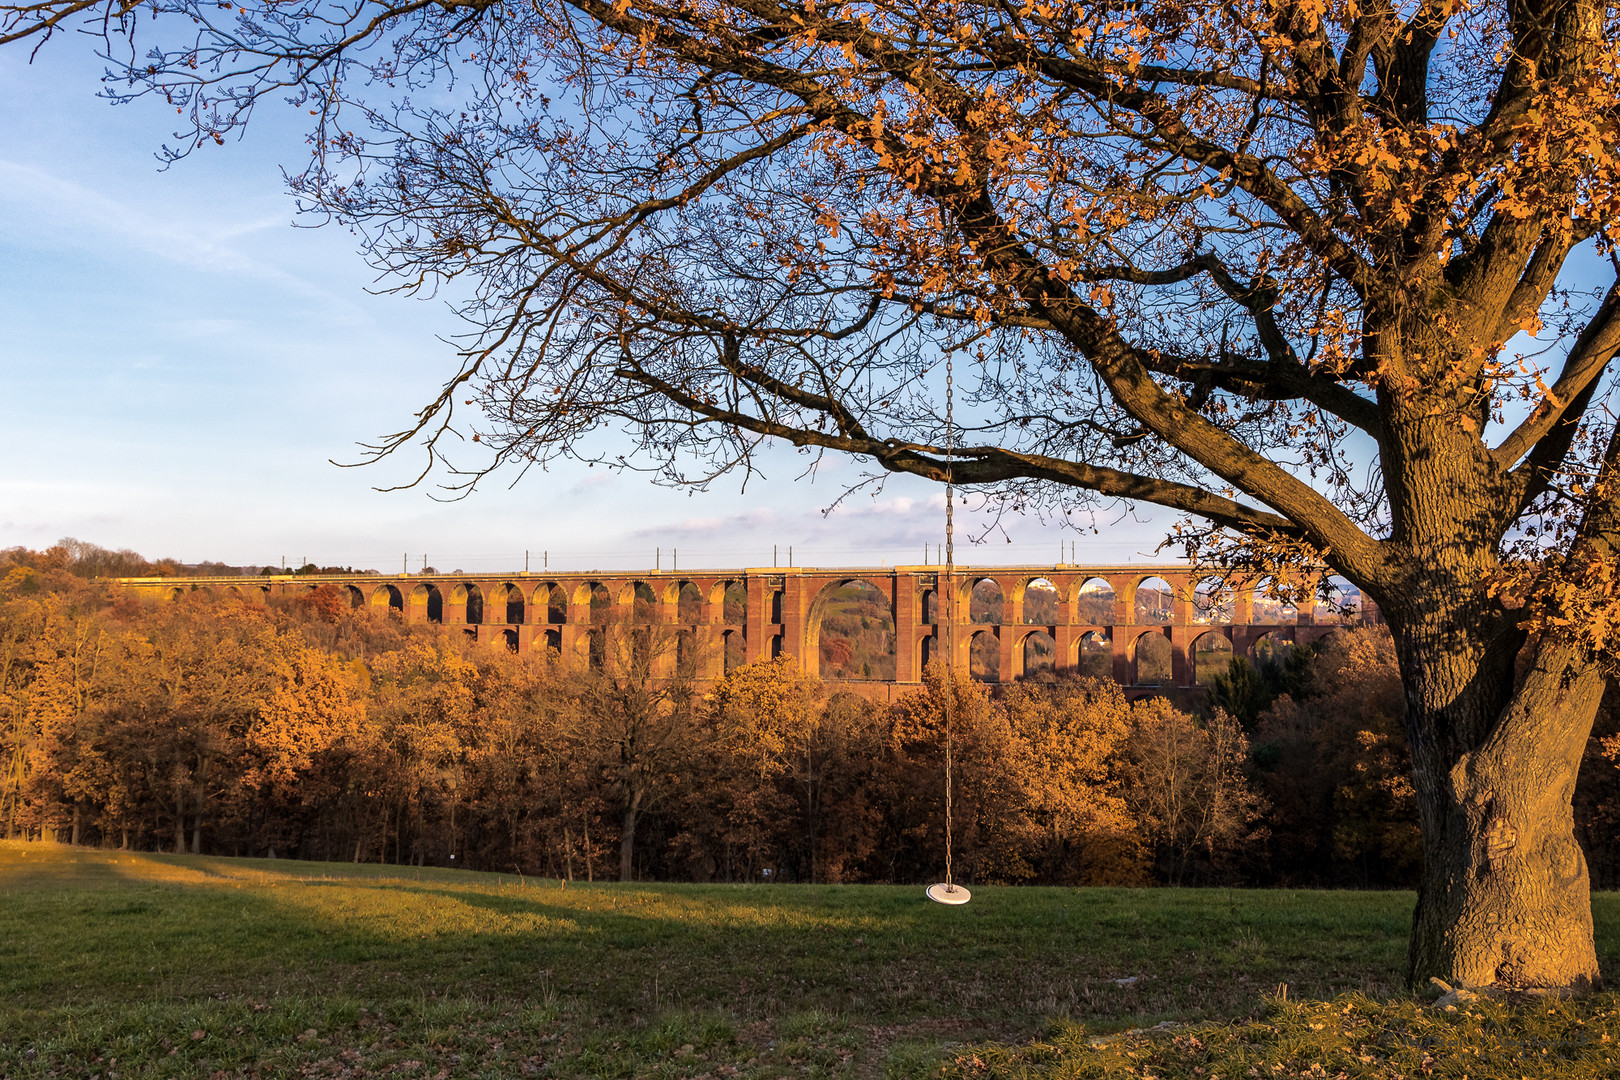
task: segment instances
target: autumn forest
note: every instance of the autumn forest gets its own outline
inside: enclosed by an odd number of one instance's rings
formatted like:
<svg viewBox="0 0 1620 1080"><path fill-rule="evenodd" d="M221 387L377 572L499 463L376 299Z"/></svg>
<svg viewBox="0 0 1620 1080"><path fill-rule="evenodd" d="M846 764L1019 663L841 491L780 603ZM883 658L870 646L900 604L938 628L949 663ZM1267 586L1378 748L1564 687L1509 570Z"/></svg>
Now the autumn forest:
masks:
<svg viewBox="0 0 1620 1080"><path fill-rule="evenodd" d="M1421 854L1393 647L1384 627L1352 628L1255 669L1237 659L1195 715L1159 699L1130 702L1113 682L1049 677L990 688L932 678L893 705L876 705L838 686L799 677L789 657L737 668L715 687L649 677L664 643L645 627L611 634L606 658L576 666L543 649L523 657L404 622L387 609L356 608L333 586L259 605L195 594L172 604L147 602L96 579L137 568L138 557L81 544L0 554L0 834L106 847L467 867L564 878L718 881L918 882L936 876L943 856L943 703L953 693L956 874L969 882L1403 887L1416 882ZM1612 691L1589 746L1576 801L1577 825L1598 888L1620 885L1620 719ZM852 644L833 661L861 665L879 616L853 603L835 614Z"/></svg>

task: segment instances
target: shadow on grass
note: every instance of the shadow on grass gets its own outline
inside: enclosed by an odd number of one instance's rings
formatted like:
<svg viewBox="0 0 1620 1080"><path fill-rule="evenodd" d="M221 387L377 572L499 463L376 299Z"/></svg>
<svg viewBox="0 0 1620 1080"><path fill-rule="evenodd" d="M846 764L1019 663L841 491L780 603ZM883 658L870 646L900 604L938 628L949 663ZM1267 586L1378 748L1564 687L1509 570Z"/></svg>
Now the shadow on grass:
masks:
<svg viewBox="0 0 1620 1080"><path fill-rule="evenodd" d="M554 992L604 1014L645 1015L667 1008L723 1008L744 1017L822 1009L885 1023L967 1014L995 1022L1033 1023L1052 1015L1123 1024L1163 1016L1228 1016L1243 1013L1283 982L1296 994L1323 997L1353 989L1379 997L1397 993L1411 894L1025 888L980 888L967 909L928 905L917 888L868 886L721 886L569 884L454 871L74 851L52 886L15 889L0 924L23 945L0 956L0 990L34 1006L121 996L335 992L367 997L491 995L518 1002Z"/></svg>

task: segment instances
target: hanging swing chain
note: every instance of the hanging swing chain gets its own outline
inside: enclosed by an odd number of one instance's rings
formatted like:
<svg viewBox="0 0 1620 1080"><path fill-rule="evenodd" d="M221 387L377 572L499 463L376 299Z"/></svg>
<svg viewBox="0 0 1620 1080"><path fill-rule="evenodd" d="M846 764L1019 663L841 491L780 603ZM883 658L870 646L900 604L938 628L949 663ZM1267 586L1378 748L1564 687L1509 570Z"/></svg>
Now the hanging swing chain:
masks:
<svg viewBox="0 0 1620 1080"><path fill-rule="evenodd" d="M945 884L948 891L954 891L952 871L952 765L952 742L951 721L952 705L955 694L954 647L954 448L953 400L954 396L952 352L946 351L946 551L945 588L939 591L944 599L945 629L945 680L944 717L945 755Z"/></svg>

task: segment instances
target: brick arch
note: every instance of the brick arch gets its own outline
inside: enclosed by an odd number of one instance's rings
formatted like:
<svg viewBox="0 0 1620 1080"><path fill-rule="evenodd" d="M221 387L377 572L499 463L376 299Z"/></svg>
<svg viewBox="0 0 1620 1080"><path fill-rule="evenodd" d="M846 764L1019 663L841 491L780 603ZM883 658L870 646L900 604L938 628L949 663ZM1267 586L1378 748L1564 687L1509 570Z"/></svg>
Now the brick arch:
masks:
<svg viewBox="0 0 1620 1080"><path fill-rule="evenodd" d="M1330 624L1328 628L1312 636L1311 645L1327 644L1331 638L1345 634L1348 627L1342 624Z"/></svg>
<svg viewBox="0 0 1620 1080"><path fill-rule="evenodd" d="M568 622L568 591L556 582L548 580L536 583L531 591L529 599L534 610L527 621L546 624L564 624ZM562 617L558 619L551 618L554 606Z"/></svg>
<svg viewBox="0 0 1620 1080"><path fill-rule="evenodd" d="M1163 572L1155 572L1134 577L1131 584L1131 601L1126 609L1130 614L1130 625L1169 625L1176 622L1175 611L1178 600L1175 582ZM1164 582L1169 589L1170 607L1163 622L1147 622L1142 619L1138 601L1143 585L1155 580Z"/></svg>
<svg viewBox="0 0 1620 1080"><path fill-rule="evenodd" d="M974 643L979 637L986 637L994 643L994 648L988 650L991 656L995 657L996 669L993 677L987 677L981 681L992 682L1008 681L1010 673L1003 670L1002 659L1002 641L998 631L1002 624L973 624L965 628L967 632L958 635L958 648L962 650L962 661L958 670L965 671L972 677L971 660Z"/></svg>
<svg viewBox="0 0 1620 1080"><path fill-rule="evenodd" d="M1202 625L1223 625L1232 622L1237 611L1238 589L1230 577L1219 574L1199 574L1188 576L1188 601L1190 605L1189 621ZM1205 586L1215 582L1214 588L1205 591Z"/></svg>
<svg viewBox="0 0 1620 1080"><path fill-rule="evenodd" d="M1292 646L1297 642L1294 628L1290 626L1284 626L1267 631L1254 637L1248 642L1243 655L1257 666L1261 659L1260 654L1268 649L1266 643L1270 643L1269 647Z"/></svg>
<svg viewBox="0 0 1620 1080"><path fill-rule="evenodd" d="M1003 627L1003 640L1010 640L1015 649L1021 647L1026 638L1038 633L1046 632L1046 627L1039 624L1008 624Z"/></svg>
<svg viewBox="0 0 1620 1080"><path fill-rule="evenodd" d="M657 593L646 581L638 579L624 583L615 601L616 609L624 613L633 622L659 622L662 614ZM643 609L638 611L638 601L645 605Z"/></svg>
<svg viewBox="0 0 1620 1080"><path fill-rule="evenodd" d="M407 617L414 622L445 622L445 598L435 582L419 582L412 589L406 600Z"/></svg>
<svg viewBox="0 0 1620 1080"><path fill-rule="evenodd" d="M929 665L939 662L940 658L939 654L942 647L941 639L932 634L919 637L916 643L917 656L916 669L919 675L925 673Z"/></svg>
<svg viewBox="0 0 1620 1080"><path fill-rule="evenodd" d="M1224 675L1226 671L1226 661L1238 656L1236 646L1229 628L1210 628L1199 634L1190 641L1188 648L1188 681L1190 685L1205 686L1211 685L1215 676ZM1222 654L1222 659L1212 663L1213 670L1201 670L1199 664L1200 651ZM1224 642L1224 648L1210 648L1200 649L1200 644L1208 642L1211 646Z"/></svg>
<svg viewBox="0 0 1620 1080"><path fill-rule="evenodd" d="M683 625L695 625L703 623L704 591L693 579L683 578L669 582L665 590L666 596L665 602L669 613L669 621ZM683 618L681 614L682 597L689 587L692 594L687 601L689 618ZM696 607L695 611L691 610L694 603Z"/></svg>
<svg viewBox="0 0 1620 1080"><path fill-rule="evenodd" d="M1010 613L1004 611L1004 620L1022 625L1051 626L1068 621L1065 588L1049 576L1038 574L1018 578L1012 605L1014 611ZM1055 610L1053 619L1031 622L1027 604L1031 588L1037 582L1045 582L1055 595ZM1016 617L1008 618L1008 614Z"/></svg>
<svg viewBox="0 0 1620 1080"><path fill-rule="evenodd" d="M369 604L375 607L396 609L403 612L406 606L403 594L393 583L382 583L373 589L369 598Z"/></svg>
<svg viewBox="0 0 1620 1080"><path fill-rule="evenodd" d="M713 621L721 625L737 625L746 621L748 582L743 577L717 580L709 589L710 610L714 613ZM733 587L741 589L743 593L743 618L734 622L727 617L726 609L726 596Z"/></svg>
<svg viewBox="0 0 1620 1080"><path fill-rule="evenodd" d="M1169 686L1174 684L1174 651L1170 636L1162 628L1154 627L1136 634L1128 643L1127 654L1132 681L1131 685L1148 685ZM1166 674L1160 682L1143 684L1141 668L1143 644L1151 639L1161 642L1166 662ZM1160 647L1156 642L1152 647L1153 651L1158 652Z"/></svg>
<svg viewBox="0 0 1620 1080"><path fill-rule="evenodd" d="M626 607L632 605L637 599L639 594L646 593L640 598L647 602L656 603L657 595L643 579L633 579L623 583L619 589L614 601L617 605Z"/></svg>
<svg viewBox="0 0 1620 1080"><path fill-rule="evenodd" d="M1325 582L1327 589L1325 593L1319 591L1310 607L1310 625L1341 626L1357 621L1352 612L1356 612L1367 599L1358 587L1340 575L1330 575ZM1335 596L1339 599L1338 610L1334 610L1335 604L1333 600Z"/></svg>
<svg viewBox="0 0 1620 1080"><path fill-rule="evenodd" d="M468 625L479 625L490 621L490 597L482 586L474 581L463 581L456 584L448 598L448 604L451 609L447 614L446 621L452 621Z"/></svg>
<svg viewBox="0 0 1620 1080"><path fill-rule="evenodd" d="M1011 632L1010 650L1004 641L1002 647L1003 657L1011 656L1011 671L1002 675L1003 681L1008 678L1017 679L1028 676L1028 652L1032 638L1044 637L1051 645L1050 667L1054 672L1061 664L1056 639L1043 624L1026 624L1008 628Z"/></svg>
<svg viewBox="0 0 1620 1080"><path fill-rule="evenodd" d="M1117 615L1120 608L1119 591L1115 582L1102 575L1088 575L1080 578L1070 591L1070 597L1065 609L1073 624L1079 626L1114 626L1118 620ZM1108 587L1108 598L1105 603L1101 601L1085 601L1106 610L1092 613L1102 615L1102 620L1086 618L1081 610L1082 600L1087 597L1086 586L1093 582L1099 582Z"/></svg>
<svg viewBox="0 0 1620 1080"><path fill-rule="evenodd" d="M510 582L501 582L491 586L486 595L485 604L485 622L500 625L522 624L529 621L531 612L530 600L521 586ZM518 605L518 612L511 611L512 604Z"/></svg>
<svg viewBox="0 0 1620 1080"><path fill-rule="evenodd" d="M613 607L613 593L601 581L594 579L582 580L573 590L570 599L570 622L598 625L611 618ZM581 614L577 619L572 615L576 610Z"/></svg>
<svg viewBox="0 0 1620 1080"><path fill-rule="evenodd" d="M1103 626L1073 635L1067 662L1070 669L1083 676L1103 678L1111 680L1115 679L1115 656L1113 632L1111 627ZM1088 644L1092 649L1093 659L1088 660L1087 653Z"/></svg>
<svg viewBox="0 0 1620 1080"><path fill-rule="evenodd" d="M898 641L899 615L895 605L893 575L864 575L855 573L850 575L823 579L820 588L807 604L802 654L800 658L801 668L807 676L821 678L820 637L827 604L832 594L847 585L858 582L872 586L887 598L891 623L895 626L894 645L897 667L901 647L911 647Z"/></svg>
<svg viewBox="0 0 1620 1080"><path fill-rule="evenodd" d="M956 587L957 596L960 605L957 610L959 614L958 624L962 626L977 625L1000 625L1006 622L1010 613L1009 609L1012 605L1012 597L1008 586L1010 579L991 573L969 573L961 575L959 583ZM1002 603L1001 622L974 623L972 619L972 594L979 584L988 580L995 584L1000 594Z"/></svg>
<svg viewBox="0 0 1620 1080"><path fill-rule="evenodd" d="M687 579L668 579L660 583L654 590L657 603L660 609L666 613L665 621L675 623L680 621L677 614L682 587L687 583Z"/></svg>
<svg viewBox="0 0 1620 1080"><path fill-rule="evenodd" d="M943 622L943 614L940 601L940 589L938 584L923 586L917 590L918 623L922 625L934 625Z"/></svg>
<svg viewBox="0 0 1620 1080"><path fill-rule="evenodd" d="M746 633L739 629L724 629L720 637L722 670L724 674L730 674L746 662Z"/></svg>
<svg viewBox="0 0 1620 1080"><path fill-rule="evenodd" d="M1296 626L1305 622L1297 605L1285 604L1264 595L1272 579L1266 577L1253 582L1248 594L1253 618L1262 625L1279 626Z"/></svg>

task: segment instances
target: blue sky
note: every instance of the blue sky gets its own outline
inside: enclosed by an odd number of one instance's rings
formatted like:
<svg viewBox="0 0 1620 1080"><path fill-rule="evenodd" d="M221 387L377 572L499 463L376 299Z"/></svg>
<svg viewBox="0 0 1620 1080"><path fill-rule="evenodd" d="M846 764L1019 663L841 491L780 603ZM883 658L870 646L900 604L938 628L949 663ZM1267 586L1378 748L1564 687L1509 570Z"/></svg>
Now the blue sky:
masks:
<svg viewBox="0 0 1620 1080"><path fill-rule="evenodd" d="M10 414L0 438L0 545L45 546L64 536L181 559L276 564L282 559L392 570L427 559L439 569L519 569L526 549L562 568L652 566L657 549L679 549L681 566L766 566L792 546L799 566L916 563L943 532L941 492L920 482L897 478L875 499L861 494L824 516L857 466L834 462L809 483L790 458L742 495L733 482L696 495L582 467L532 474L513 487L494 482L460 503L435 503L425 490L374 492L410 476L415 460L347 470L328 463L356 459L357 443L400 427L452 368L453 354L437 337L459 330L442 303L368 294L373 278L344 230L295 228L279 166L301 164L302 135L293 116L260 113L248 137L161 172L153 153L170 130L153 102L114 108L95 97L100 66L80 42L49 43L31 66L24 50L0 51L0 99L8 103L8 136L0 146L0 391ZM1082 562L1146 561L1163 529L1150 523L1100 521L1100 536L1020 518L984 545L959 550L958 561L983 565L1053 561L1070 541Z"/></svg>

